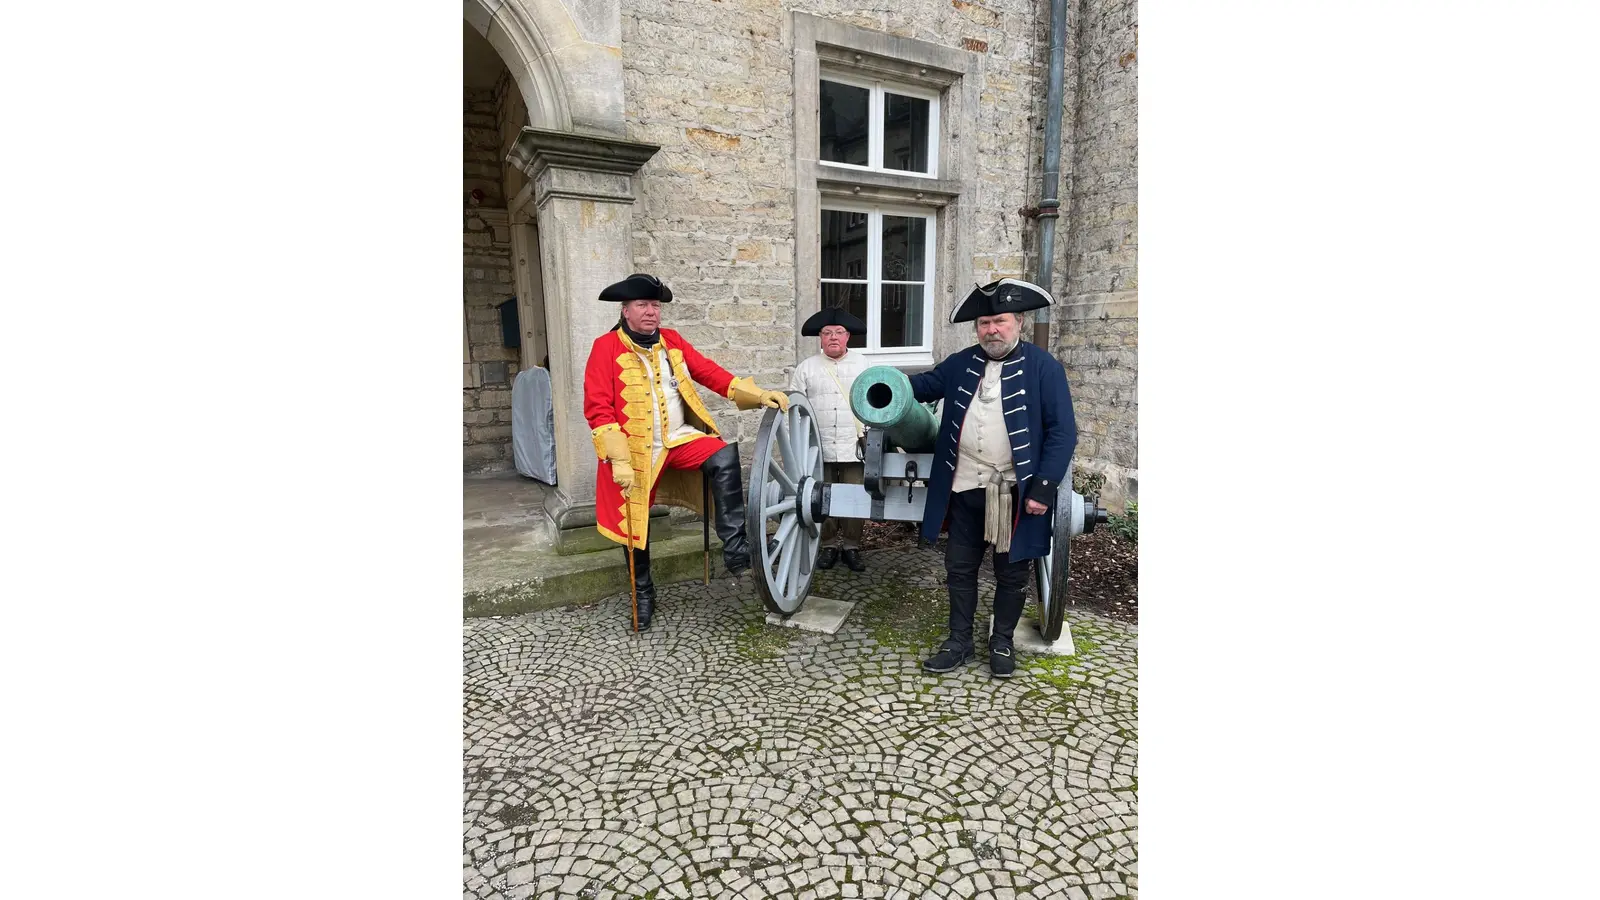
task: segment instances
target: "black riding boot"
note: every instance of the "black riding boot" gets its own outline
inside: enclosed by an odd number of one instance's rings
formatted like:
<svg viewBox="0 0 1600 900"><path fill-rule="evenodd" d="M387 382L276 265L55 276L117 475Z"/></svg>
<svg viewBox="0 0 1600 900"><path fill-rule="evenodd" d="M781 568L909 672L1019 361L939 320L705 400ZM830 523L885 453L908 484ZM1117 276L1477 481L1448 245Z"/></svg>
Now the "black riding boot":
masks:
<svg viewBox="0 0 1600 900"><path fill-rule="evenodd" d="M637 596L638 630L643 631L649 628L653 616L656 594L650 567L650 553L647 547L632 549L634 570L634 589Z"/></svg>
<svg viewBox="0 0 1600 900"><path fill-rule="evenodd" d="M746 531L745 499L741 481L738 447L736 443L728 445L705 461L700 468L709 482L715 506L714 529L722 541L725 567L731 575L739 575L750 568L750 554Z"/></svg>
<svg viewBox="0 0 1600 900"><path fill-rule="evenodd" d="M1014 631L1025 605L1026 581L1030 571L1029 560L1011 561L1008 554L995 554L994 567L997 583L994 601L994 622L990 640L991 673L997 678L1010 678L1015 668Z"/></svg>
<svg viewBox="0 0 1600 900"><path fill-rule="evenodd" d="M951 605L949 620L949 636L941 645L938 651L923 663L923 670L938 673L952 671L972 659L974 654L973 624L978 602L977 575L985 548L982 544L974 547L952 542L947 546L946 557L947 580Z"/></svg>
<svg viewBox="0 0 1600 900"><path fill-rule="evenodd" d="M1011 561L1008 554L996 554L994 569L997 583L995 595L993 636L1001 639L1008 644L1012 642L1015 628L1024 609L1026 598L1026 584L1030 571L1029 560Z"/></svg>
<svg viewBox="0 0 1600 900"><path fill-rule="evenodd" d="M982 545L975 547L952 543L947 548L946 563L951 610L949 620L949 633L951 638L967 648L974 647L973 626L978 604L978 573L986 547Z"/></svg>

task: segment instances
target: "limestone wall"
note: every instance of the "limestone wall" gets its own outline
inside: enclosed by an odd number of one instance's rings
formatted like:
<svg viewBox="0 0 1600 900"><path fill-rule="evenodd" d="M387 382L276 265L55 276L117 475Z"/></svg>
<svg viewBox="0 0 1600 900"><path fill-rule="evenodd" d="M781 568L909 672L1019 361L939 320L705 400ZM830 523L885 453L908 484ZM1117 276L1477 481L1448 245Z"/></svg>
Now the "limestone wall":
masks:
<svg viewBox="0 0 1600 900"><path fill-rule="evenodd" d="M766 0L633 0L622 7L622 29L627 137L663 147L640 173L634 248L636 263L670 281L678 297L665 319L726 367L771 385L786 383L794 364L795 286L794 43L791 12L795 10L975 54L984 58L978 121L958 126L979 145L979 171L962 202L974 229L971 257L958 261L955 285L1024 273L1032 226L1015 213L1037 189L1037 165L1029 163L1042 144L1041 26L1032 0L998 0L983 4L937 0L902 0L869 4L814 0L778 5ZM741 435L753 438L757 414L743 415ZM936 320L950 308L948 295L939 299Z"/></svg>
<svg viewBox="0 0 1600 900"><path fill-rule="evenodd" d="M1037 221L1018 212L1039 200L1049 8L1047 0L783 0L628 0L618 6L624 138L662 147L634 179L633 266L671 282L677 297L664 319L725 367L771 386L785 385L795 361L797 255L815 251L796 241L795 54L794 11L947 48L971 60L966 120L945 123L977 150L956 205L965 235L959 243L941 230L946 259L934 295L937 322L973 284L1008 275L1034 278L1039 248ZM1062 218L1057 225L1054 293L1062 300L1051 348L1068 367L1080 424L1079 465L1107 473L1116 495L1137 475L1137 173L1136 6L1133 0L1071 0L1063 132ZM478 330L492 323L472 299L511 296L509 258L468 226L468 312ZM469 107L468 177L497 183L499 161L473 155L492 146L496 109L490 104ZM727 437L749 441L759 418L713 398L711 405ZM484 361L516 364L514 351L499 352L485 340ZM467 433L470 467L474 446L491 446L495 432ZM567 8L597 11L610 4L567 1ZM478 413L497 395L486 386L477 397ZM594 303L593 297L565 297L551 302ZM491 133L474 141L474 122Z"/></svg>
<svg viewBox="0 0 1600 900"><path fill-rule="evenodd" d="M1080 431L1077 455L1081 467L1107 474L1105 503L1120 513L1122 503L1136 497L1138 465L1137 442L1138 321L1137 316L1137 8L1134 0L1080 0L1073 11L1076 107L1067 159L1071 159L1071 203L1065 219L1067 238L1056 266L1066 273L1067 315L1057 332L1056 351L1068 369Z"/></svg>

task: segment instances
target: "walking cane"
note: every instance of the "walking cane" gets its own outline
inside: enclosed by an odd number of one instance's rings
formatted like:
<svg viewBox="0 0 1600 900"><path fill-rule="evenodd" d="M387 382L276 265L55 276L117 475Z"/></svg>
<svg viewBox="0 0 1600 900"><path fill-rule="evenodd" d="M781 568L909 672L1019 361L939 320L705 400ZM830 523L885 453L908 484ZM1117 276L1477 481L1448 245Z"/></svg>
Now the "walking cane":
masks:
<svg viewBox="0 0 1600 900"><path fill-rule="evenodd" d="M634 527L633 512L633 503L631 495L632 487L624 493L628 521L626 531L628 564L630 591L632 600L633 630L637 633L639 629L639 623L637 599L637 582L633 550L633 543L634 539L632 533Z"/></svg>
<svg viewBox="0 0 1600 900"><path fill-rule="evenodd" d="M703 503L702 509L703 529L704 561L704 584L709 586L709 535L710 529L709 518L711 514L711 502L709 486L709 481L702 473Z"/></svg>

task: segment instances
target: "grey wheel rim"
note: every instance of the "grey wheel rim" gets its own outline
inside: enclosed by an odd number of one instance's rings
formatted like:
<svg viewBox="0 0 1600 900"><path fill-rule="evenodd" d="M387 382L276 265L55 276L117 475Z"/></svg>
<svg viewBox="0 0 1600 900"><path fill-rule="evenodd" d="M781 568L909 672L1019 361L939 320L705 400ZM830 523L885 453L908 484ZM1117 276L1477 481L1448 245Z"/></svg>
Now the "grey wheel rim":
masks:
<svg viewBox="0 0 1600 900"><path fill-rule="evenodd" d="M751 543L758 591L767 610L787 617L800 610L808 594L821 544L820 522L814 520L812 501L815 486L821 484L823 466L820 435L812 409L802 393L789 392L790 410L768 409L763 416L755 442L747 504L747 534Z"/></svg>

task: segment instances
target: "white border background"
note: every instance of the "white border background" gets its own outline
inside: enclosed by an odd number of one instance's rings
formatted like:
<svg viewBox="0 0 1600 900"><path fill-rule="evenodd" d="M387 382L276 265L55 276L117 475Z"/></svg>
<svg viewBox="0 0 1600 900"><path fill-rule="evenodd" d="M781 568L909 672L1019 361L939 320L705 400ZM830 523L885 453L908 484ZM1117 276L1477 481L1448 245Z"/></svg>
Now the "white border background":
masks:
<svg viewBox="0 0 1600 900"><path fill-rule="evenodd" d="M0 353L5 415L2 670L6 740L3 896L127 892L172 897L445 897L460 891L460 465L458 404L461 26L451 5L296 2L254 5L11 4L0 17L0 87L5 93ZM1592 4L1194 4L1147 0L1140 17L1142 652L1141 897L1516 897L1586 895L1595 801L1593 552L1596 167Z"/></svg>

